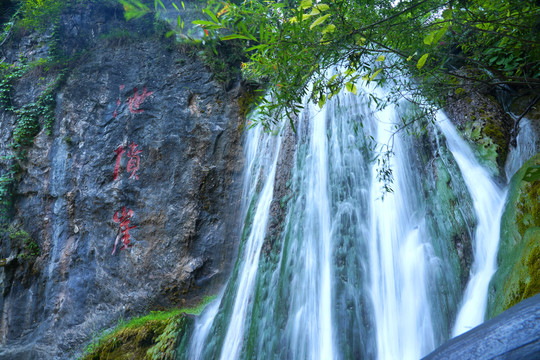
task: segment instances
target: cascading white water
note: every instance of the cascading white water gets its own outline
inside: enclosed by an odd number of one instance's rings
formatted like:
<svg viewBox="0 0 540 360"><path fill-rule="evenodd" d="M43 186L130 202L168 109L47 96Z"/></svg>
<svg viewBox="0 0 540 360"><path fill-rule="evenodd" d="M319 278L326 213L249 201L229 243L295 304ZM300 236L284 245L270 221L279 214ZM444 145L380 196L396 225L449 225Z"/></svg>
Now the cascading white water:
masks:
<svg viewBox="0 0 540 360"><path fill-rule="evenodd" d="M195 360L200 359L204 349L204 344L211 328L212 323L218 312L220 303L223 295L223 292L207 306L204 311L199 318L197 318L195 325L193 329L193 335L190 342L189 350L189 358Z"/></svg>
<svg viewBox="0 0 540 360"><path fill-rule="evenodd" d="M265 175L265 182L255 206L252 228L250 233L246 241L242 256L242 264L239 270L236 294L234 302L233 310L222 349L220 358L224 360L237 359L241 349L245 325L249 304L253 296L253 288L257 272L261 248L266 234L270 205L272 201L274 189L274 181L281 140L281 136L272 136L265 133L265 145L263 151L267 151L272 159L272 163L265 163L264 166L270 166ZM254 183L252 192L255 192ZM262 131L259 126L258 132ZM254 176L255 180L260 177Z"/></svg>
<svg viewBox="0 0 540 360"><path fill-rule="evenodd" d="M421 162L414 153L415 149L403 136L392 136L394 124L402 116L401 107L392 106L378 113L368 106L365 99L348 94L335 97L320 110L307 103L297 125L295 157L292 171L287 186L289 193L281 191L282 225L278 238L270 240L267 231L270 215L275 219L279 212L272 204L279 153L293 149L280 149L281 137L263 133L260 127L247 132L244 201L246 223L235 269L221 299L212 305L196 323L187 359L233 359L244 358L277 359L417 359L428 353L448 337L448 323L452 322L459 295L439 294L459 288L459 259L444 266L447 242L437 237L456 221L434 228L439 221L427 207L426 196L431 196L429 204L439 204L437 194L424 195L426 185L417 179ZM485 291L494 268L496 250L480 241L489 227L497 227L501 211L503 196L474 159L456 135L448 132L447 140L471 193L478 219L475 240L473 278L465 296L465 307L480 308L479 323L483 320L485 297L481 299L479 288ZM395 154L391 159L394 178L394 192L381 198L370 140L386 145L392 137ZM466 191L455 164L446 166L445 161L452 162L449 153L435 149L425 157L445 157L439 163L446 167L434 176L451 176L453 184ZM451 190L446 181L429 186ZM494 194L494 198L480 194L479 186ZM455 278L450 281L439 273L447 270ZM450 207L445 212L438 208L435 214L447 214L455 211ZM469 320L471 316L463 310L459 317ZM459 202L470 203L465 195Z"/></svg>
<svg viewBox="0 0 540 360"><path fill-rule="evenodd" d="M248 313L249 304L252 300L254 283L258 265L260 252L266 232L270 204L272 199L277 160L279 156L281 137L269 133L265 133L262 126L256 126L247 133L244 150L246 167L244 173L243 199L242 204L244 217L248 216L249 211L252 215L252 225L245 241L239 252L241 267L238 271L238 277L235 282L236 286L234 300L233 315L230 319L221 351L221 359L237 359L241 348L244 327ZM188 359L193 360L204 358L204 346L213 325L223 297L223 292L205 311L195 324L194 331L190 344ZM260 191L261 181L264 182Z"/></svg>
<svg viewBox="0 0 540 360"><path fill-rule="evenodd" d="M381 197L382 193L376 178L376 167L372 171L371 208L371 238L370 247L371 295L375 312L378 359L418 359L432 350L435 346L429 300L426 287L426 273L432 252L425 233L423 219L418 216L411 192L415 190L406 179L415 175L408 162L407 155L401 145L401 137L392 135L395 131L395 106L390 106L378 115L376 140L380 144L389 144L392 140L395 154L392 158L391 167L394 175L393 192Z"/></svg>
<svg viewBox="0 0 540 360"><path fill-rule="evenodd" d="M471 273L453 331L453 336L457 336L480 324L484 321L487 304L488 287L492 276L495 272L500 229L500 223L505 197L505 193L493 181L488 173L480 166L468 144L462 140L453 126L443 113L439 111L437 115L439 127L445 136L448 148L452 153L461 171L462 175L471 195L478 220L478 224L475 230L473 245L474 262L471 268Z"/></svg>
<svg viewBox="0 0 540 360"><path fill-rule="evenodd" d="M303 193L298 199L296 212L305 214L295 223L295 238L302 241L301 246L295 245L293 250L297 269L295 277L292 281L295 290L291 295L289 314L289 320L287 326L292 344L293 352L297 358L306 359L334 359L332 324L331 289L331 268L332 264L331 253L331 222L330 205L328 195L328 174L326 109L315 110L313 104L307 104L302 116L298 131L302 132L306 126L309 133L309 146L308 155L300 181Z"/></svg>
<svg viewBox="0 0 540 360"><path fill-rule="evenodd" d="M506 161L505 170L508 182L509 182L512 177L521 167L525 162L527 160L536 154L536 142L535 133L531 126L530 120L526 118L522 118L519 124L519 129L516 141L516 147L511 147Z"/></svg>

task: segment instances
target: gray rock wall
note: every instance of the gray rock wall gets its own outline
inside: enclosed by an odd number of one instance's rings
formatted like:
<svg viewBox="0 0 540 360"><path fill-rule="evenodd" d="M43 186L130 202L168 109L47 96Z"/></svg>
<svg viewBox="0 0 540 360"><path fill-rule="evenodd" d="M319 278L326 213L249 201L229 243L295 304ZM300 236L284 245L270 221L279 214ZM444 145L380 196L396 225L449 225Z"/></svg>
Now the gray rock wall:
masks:
<svg viewBox="0 0 540 360"><path fill-rule="evenodd" d="M226 92L200 60L153 38L115 44L94 38L94 46L78 60L57 96L56 121L52 137L41 131L30 148L20 171L21 179L14 187L15 200L12 223L26 230L40 247L40 255L31 262L15 257L20 249L13 239L3 236L0 258L12 259L0 268L0 359L70 359L94 335L113 325L120 319L158 309L187 305L207 294L215 293L226 279L237 248L237 219L241 190L239 173L242 167L241 136L239 129L243 121L237 104L241 91L239 85ZM72 14L64 19L65 48L77 48L72 36L79 36L92 26ZM39 78L29 74L15 86L14 98L23 103L38 88ZM13 114L0 111L1 153L7 153L14 122ZM115 240L119 243L113 255Z"/></svg>

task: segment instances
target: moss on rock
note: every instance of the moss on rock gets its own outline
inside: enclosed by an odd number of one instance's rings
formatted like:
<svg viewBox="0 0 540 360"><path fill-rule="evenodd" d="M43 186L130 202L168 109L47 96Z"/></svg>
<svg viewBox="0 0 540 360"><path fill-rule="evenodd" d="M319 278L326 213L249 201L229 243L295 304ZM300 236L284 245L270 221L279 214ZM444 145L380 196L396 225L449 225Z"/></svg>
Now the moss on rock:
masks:
<svg viewBox="0 0 540 360"><path fill-rule="evenodd" d="M168 311L152 312L145 316L133 319L126 323L122 323L110 332L106 333L89 345L80 360L130 360L134 359L155 360L173 360L177 358L177 353L185 347L194 318L192 315L199 315L207 304L216 297L212 296L204 299L201 304L193 308L179 309Z"/></svg>
<svg viewBox="0 0 540 360"><path fill-rule="evenodd" d="M464 96L450 101L446 109L448 114L466 139L472 144L474 149L484 164L488 166L494 174L500 175L505 163L508 153L510 138L510 133L513 125L512 121L494 97L471 90L469 90Z"/></svg>
<svg viewBox="0 0 540 360"><path fill-rule="evenodd" d="M531 168L540 164L540 153L526 162L523 166L512 178L506 204L501 223L501 238L498 259L499 267L490 284L490 295L488 305L488 317L493 317L519 302L540 292L540 180L527 181L523 178Z"/></svg>

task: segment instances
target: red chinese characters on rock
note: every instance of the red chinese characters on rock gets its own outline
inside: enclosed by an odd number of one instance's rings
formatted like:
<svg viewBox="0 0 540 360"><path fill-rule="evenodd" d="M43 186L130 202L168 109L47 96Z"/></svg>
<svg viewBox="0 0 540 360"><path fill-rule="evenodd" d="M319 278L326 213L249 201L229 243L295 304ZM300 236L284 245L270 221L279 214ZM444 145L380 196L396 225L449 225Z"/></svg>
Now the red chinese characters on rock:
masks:
<svg viewBox="0 0 540 360"><path fill-rule="evenodd" d="M121 239L123 244L120 250L128 249L130 245L130 237L129 230L136 228L136 226L130 226L131 217L135 214L131 209L126 210L126 207L124 206L121 212L119 211L116 212L113 217L114 222L119 224L119 233L116 238L112 253L114 255L118 244Z"/></svg>
<svg viewBox="0 0 540 360"><path fill-rule="evenodd" d="M122 156L125 151L123 147L124 146L119 146L115 151L116 155L117 154L114 172L114 180L117 180L118 178L118 174Z"/></svg>
<svg viewBox="0 0 540 360"><path fill-rule="evenodd" d="M140 149L138 145L132 142L129 146L129 150L127 150L128 163L126 169L129 174L130 172L130 179L133 178L137 181L139 178L137 172L140 167L140 155L143 151ZM117 180L119 176L119 170L121 162L121 158L126 151L122 145L113 151L116 153L116 160L114 172L114 180Z"/></svg>
<svg viewBox="0 0 540 360"><path fill-rule="evenodd" d="M131 173L130 178L135 178L137 181L139 178L136 172L139 170L140 160L140 156L138 155L142 153L142 150L138 149L138 145L134 143L133 143L129 145L129 150L127 154L128 158L129 158L127 168L127 173Z"/></svg>
<svg viewBox="0 0 540 360"><path fill-rule="evenodd" d="M139 108L146 99L146 98L154 94L154 92L148 92L145 85L141 94L138 93L138 89L136 87L133 89L134 95L128 98L127 102L129 106L129 110L131 114L137 114L142 113L145 111ZM119 96L116 102L116 106L113 112L113 117L116 118L118 117L118 109L122 103ZM120 92L126 87L122 83L119 87Z"/></svg>
<svg viewBox="0 0 540 360"><path fill-rule="evenodd" d="M129 107L130 112L133 114L142 113L143 111L140 107L147 97L153 94L153 92L147 92L147 91L146 87L143 87L143 91L139 96L138 92L138 88L134 88L134 95L128 99Z"/></svg>

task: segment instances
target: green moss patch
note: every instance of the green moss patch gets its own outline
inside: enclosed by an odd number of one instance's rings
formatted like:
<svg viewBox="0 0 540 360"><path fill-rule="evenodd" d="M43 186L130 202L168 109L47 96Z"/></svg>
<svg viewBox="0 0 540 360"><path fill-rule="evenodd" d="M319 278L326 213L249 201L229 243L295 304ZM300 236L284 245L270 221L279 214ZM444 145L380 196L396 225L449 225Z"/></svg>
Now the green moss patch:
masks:
<svg viewBox="0 0 540 360"><path fill-rule="evenodd" d="M127 360L136 359L159 360L175 360L179 342L189 333L189 329L194 319L187 315L199 315L210 301L214 300L215 296L207 297L197 307L152 312L148 315L132 319L128 323L122 322L111 331L103 334L89 345L80 360Z"/></svg>
<svg viewBox="0 0 540 360"><path fill-rule="evenodd" d="M490 284L490 297L488 305L488 317L493 317L519 302L540 292L540 180L527 181L526 175L530 169L540 164L540 154L538 154L525 163L512 179L501 224L501 239L498 257L499 267Z"/></svg>
<svg viewBox="0 0 540 360"><path fill-rule="evenodd" d="M473 148L484 165L487 166L494 175L499 175L504 166L508 152L510 137L510 133L513 126L513 121L504 111L500 104L494 97L479 91L473 88L466 86L463 94L458 97L451 100L446 107L447 112L465 138L472 144Z"/></svg>

